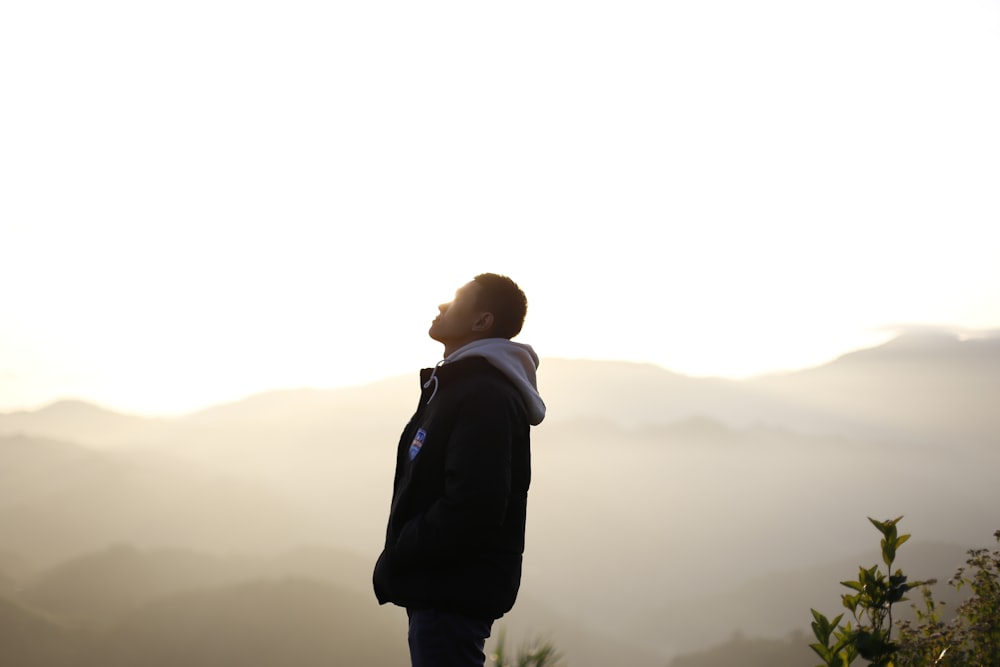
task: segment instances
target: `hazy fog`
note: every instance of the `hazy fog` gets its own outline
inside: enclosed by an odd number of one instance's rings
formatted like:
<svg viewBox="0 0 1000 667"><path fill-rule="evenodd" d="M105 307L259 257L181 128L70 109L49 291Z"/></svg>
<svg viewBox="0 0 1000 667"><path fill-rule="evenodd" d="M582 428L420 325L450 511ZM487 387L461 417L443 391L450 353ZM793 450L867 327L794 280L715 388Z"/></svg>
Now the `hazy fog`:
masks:
<svg viewBox="0 0 1000 667"><path fill-rule="evenodd" d="M538 379L551 412L533 436L533 472L522 597L512 614L498 622L516 642L532 633L552 637L575 667L612 664L667 665L672 655L720 643L737 631L776 638L808 626L810 606L833 612L839 607L838 581L853 574L858 564L874 564L877 534L864 518L905 516L901 528L915 535L899 559L916 576L948 578L967 547L988 545L1000 523L997 471L1000 418L993 407L1000 390L1000 338L966 341L940 333L907 336L812 370L739 382L689 378L647 365L545 358ZM390 491L395 441L417 398L416 374L349 390L273 392L175 419L149 420L111 413L85 403L59 403L35 412L0 414L0 653L21 651L38 665L64 665L72 654L99 664L130 664L136 655L153 656L143 664L268 664L269 652L286 656L280 664L396 664L405 659L405 629L400 610L377 607L369 587L370 568L381 544Z"/></svg>

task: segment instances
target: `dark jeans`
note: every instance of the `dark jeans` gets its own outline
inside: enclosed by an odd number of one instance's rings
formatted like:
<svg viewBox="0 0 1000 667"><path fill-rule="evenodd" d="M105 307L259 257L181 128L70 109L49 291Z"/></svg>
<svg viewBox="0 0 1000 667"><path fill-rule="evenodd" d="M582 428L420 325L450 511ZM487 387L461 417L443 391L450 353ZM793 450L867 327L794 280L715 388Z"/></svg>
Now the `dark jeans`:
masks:
<svg viewBox="0 0 1000 667"><path fill-rule="evenodd" d="M431 609L408 609L409 625L408 637L412 667L483 667L485 663L484 645L491 632L492 620L485 620L450 612Z"/></svg>

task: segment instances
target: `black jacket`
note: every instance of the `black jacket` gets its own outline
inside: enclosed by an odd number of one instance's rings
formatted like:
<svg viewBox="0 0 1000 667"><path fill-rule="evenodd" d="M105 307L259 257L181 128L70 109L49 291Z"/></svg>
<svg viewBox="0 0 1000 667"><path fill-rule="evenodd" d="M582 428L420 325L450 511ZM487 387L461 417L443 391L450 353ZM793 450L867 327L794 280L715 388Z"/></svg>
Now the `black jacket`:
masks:
<svg viewBox="0 0 1000 667"><path fill-rule="evenodd" d="M483 357L469 357L438 367L435 382L423 389L418 407L399 440L391 506L384 549L376 564L373 578L375 593L381 605L390 602L409 608L437 608L495 620L512 608L520 583L530 465L529 423L523 398L510 381ZM421 371L422 385L431 377L431 368Z"/></svg>

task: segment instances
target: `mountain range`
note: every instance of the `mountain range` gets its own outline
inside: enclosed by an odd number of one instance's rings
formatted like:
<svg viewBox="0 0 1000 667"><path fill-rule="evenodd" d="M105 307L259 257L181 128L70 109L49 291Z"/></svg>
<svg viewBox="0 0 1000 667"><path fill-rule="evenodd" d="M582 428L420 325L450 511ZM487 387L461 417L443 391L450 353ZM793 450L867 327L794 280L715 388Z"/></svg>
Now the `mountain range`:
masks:
<svg viewBox="0 0 1000 667"><path fill-rule="evenodd" d="M1000 336L966 340L944 331L909 332L883 345L849 354L817 368L738 381L683 376L649 364L544 358L538 378L549 416L533 433L533 473L522 601L503 622L512 636L550 635L574 667L603 664L627 653L626 665L661 665L679 652L701 650L740 631L775 637L808 628L809 606L833 611L840 605L836 582L853 576L861 558L867 563L878 536L865 519L904 516L901 527L915 536L903 551L926 576L949 577L965 548L985 545L1000 522L1000 494L994 480L1000 442ZM194 637L183 616L238 614L240 600L296 600L301 614L337 617L325 598L381 613L388 633L399 616L375 607L369 591L370 566L381 545L396 439L418 396L416 375L344 389L274 391L175 418L146 418L121 414L81 401L62 401L38 410L0 414L0 634L15 626L108 646L108 665L162 637ZM240 616L241 628L263 622ZM762 605L761 585L773 593Z"/></svg>

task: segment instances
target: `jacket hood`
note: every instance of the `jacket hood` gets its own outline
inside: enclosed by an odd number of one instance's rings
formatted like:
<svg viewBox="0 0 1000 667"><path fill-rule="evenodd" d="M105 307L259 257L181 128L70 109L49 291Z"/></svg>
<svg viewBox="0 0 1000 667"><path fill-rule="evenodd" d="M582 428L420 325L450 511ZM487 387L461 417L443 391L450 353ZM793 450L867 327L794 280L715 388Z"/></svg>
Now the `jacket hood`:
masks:
<svg viewBox="0 0 1000 667"><path fill-rule="evenodd" d="M526 404L530 425L538 425L544 419L546 407L538 391L536 373L540 360L530 345L514 342L504 338L487 338L474 341L460 348L444 359L441 363L446 364L468 357L483 357L493 366L502 372L521 394Z"/></svg>

